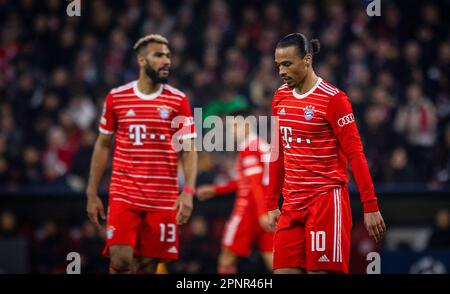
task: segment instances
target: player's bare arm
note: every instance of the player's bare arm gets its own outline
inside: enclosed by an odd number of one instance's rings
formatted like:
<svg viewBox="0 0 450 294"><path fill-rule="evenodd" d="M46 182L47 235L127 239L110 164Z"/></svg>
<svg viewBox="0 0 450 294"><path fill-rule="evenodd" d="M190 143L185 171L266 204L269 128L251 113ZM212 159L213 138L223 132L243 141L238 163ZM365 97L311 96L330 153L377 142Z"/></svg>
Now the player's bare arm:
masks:
<svg viewBox="0 0 450 294"><path fill-rule="evenodd" d="M176 201L174 208L178 210L176 219L178 224L186 224L191 216L193 208L193 194L191 191L187 191L186 187L190 188L195 187L196 178L197 170L197 154L195 150L195 143L194 139L190 139L190 140L183 142L183 150L181 151L180 160L182 165L185 181L185 188Z"/></svg>
<svg viewBox="0 0 450 294"><path fill-rule="evenodd" d="M201 201L205 201L205 200L213 198L215 195L216 197L215 186L213 185L202 185L198 187L197 192L197 198Z"/></svg>
<svg viewBox="0 0 450 294"><path fill-rule="evenodd" d="M104 221L106 218L104 207L102 202L98 194L98 190L102 176L104 174L109 157L110 152L113 138L111 135L99 134L94 149L91 161L90 174L86 192L87 196L87 206L86 210L90 221L100 227L100 224L98 218L98 214Z"/></svg>

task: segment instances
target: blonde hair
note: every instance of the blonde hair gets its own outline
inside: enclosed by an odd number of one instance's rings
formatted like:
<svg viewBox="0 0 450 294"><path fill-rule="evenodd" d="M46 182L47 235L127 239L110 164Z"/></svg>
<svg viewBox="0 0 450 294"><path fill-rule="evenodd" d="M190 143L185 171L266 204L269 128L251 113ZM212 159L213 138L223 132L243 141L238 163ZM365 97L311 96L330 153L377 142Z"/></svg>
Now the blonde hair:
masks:
<svg viewBox="0 0 450 294"><path fill-rule="evenodd" d="M134 44L133 49L135 52L139 52L140 49L146 45L150 43L158 43L162 44L169 45L169 44L168 40L164 37L158 34L151 34L141 38Z"/></svg>

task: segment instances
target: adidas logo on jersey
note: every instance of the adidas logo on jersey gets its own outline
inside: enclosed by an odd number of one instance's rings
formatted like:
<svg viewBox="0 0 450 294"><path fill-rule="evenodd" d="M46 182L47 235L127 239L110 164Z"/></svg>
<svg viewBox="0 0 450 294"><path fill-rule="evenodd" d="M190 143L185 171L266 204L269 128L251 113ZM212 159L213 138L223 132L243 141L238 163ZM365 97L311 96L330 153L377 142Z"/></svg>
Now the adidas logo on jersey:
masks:
<svg viewBox="0 0 450 294"><path fill-rule="evenodd" d="M282 115L286 114L285 109L286 108L282 108L278 113L278 114L282 114Z"/></svg>
<svg viewBox="0 0 450 294"><path fill-rule="evenodd" d="M329 259L328 258L325 254L321 256L318 261L321 262L329 262Z"/></svg>
<svg viewBox="0 0 450 294"><path fill-rule="evenodd" d="M178 251L176 247L177 246L173 246L171 247L166 251L169 253L178 253Z"/></svg>
<svg viewBox="0 0 450 294"><path fill-rule="evenodd" d="M135 116L136 115L133 109L129 109L129 110L126 115L127 117L131 116Z"/></svg>

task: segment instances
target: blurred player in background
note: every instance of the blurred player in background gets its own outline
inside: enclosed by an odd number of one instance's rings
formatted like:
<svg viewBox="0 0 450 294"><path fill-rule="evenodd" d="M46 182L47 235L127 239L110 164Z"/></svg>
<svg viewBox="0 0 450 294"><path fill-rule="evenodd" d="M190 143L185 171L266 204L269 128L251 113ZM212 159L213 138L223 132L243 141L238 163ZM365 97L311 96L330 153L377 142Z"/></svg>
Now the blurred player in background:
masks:
<svg viewBox="0 0 450 294"><path fill-rule="evenodd" d="M318 40L308 41L303 34L293 33L280 40L275 51L275 63L281 77L285 83L275 93L272 105L273 116L277 116L279 128L274 133L279 136L278 145L272 146L273 154L279 156L270 160L270 178L267 197L271 225L276 226L274 241L274 273L319 273L336 272L347 273L349 264L350 234L352 223L347 183L347 162L350 162L364 209L364 222L369 233L378 243L386 229L378 207L377 200L350 102L346 94L316 75L312 67L313 54L319 52L320 45ZM281 213L278 207L278 200L282 191L284 198Z"/></svg>
<svg viewBox="0 0 450 294"><path fill-rule="evenodd" d="M273 243L273 234L269 226L267 208L265 204L265 191L268 181L268 173L269 145L256 135L256 127L247 118L252 114L248 111L237 111L232 114L234 117L230 128L238 145L239 154L235 162L237 179L224 185L203 185L198 187L197 196L200 200L206 200L218 195L228 195L233 192L237 193L234 209L226 226L222 242L222 250L219 257L218 274L232 274L237 273L238 257L248 257L256 245L268 270L272 271L273 259L272 255Z"/></svg>
<svg viewBox="0 0 450 294"><path fill-rule="evenodd" d="M171 62L168 41L160 35L149 35L140 39L133 47L139 67L139 79L110 91L106 98L99 128L100 133L94 148L87 191L87 212L91 221L99 226L98 215L105 219L105 213L101 199L97 195L100 182L106 167L114 137L115 144L113 160L113 169L109 192L109 206L107 220L107 238L104 255L111 258L110 273L154 273L158 263L178 258L178 225L187 223L193 208L193 199L196 175L197 157L194 148L195 129L188 99L183 93L167 84ZM179 158L182 165L185 179L184 191L179 195L177 170ZM183 150L177 154L175 144L182 144Z"/></svg>

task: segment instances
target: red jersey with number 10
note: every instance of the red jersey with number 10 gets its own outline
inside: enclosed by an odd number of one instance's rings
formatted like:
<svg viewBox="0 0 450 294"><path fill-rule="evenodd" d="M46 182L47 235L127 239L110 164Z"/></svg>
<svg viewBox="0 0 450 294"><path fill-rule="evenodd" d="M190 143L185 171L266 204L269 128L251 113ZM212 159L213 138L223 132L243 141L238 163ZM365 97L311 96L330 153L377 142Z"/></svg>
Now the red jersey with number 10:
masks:
<svg viewBox="0 0 450 294"><path fill-rule="evenodd" d="M279 130L274 133L278 136L278 145L272 147L272 154L278 154L278 158L270 163L270 174L267 198L268 210L277 209L277 201L281 192L284 196L283 209L288 210L300 210L307 207L334 188L338 188L348 182L347 171L347 162L350 162L361 197L365 212L378 211L377 200L374 189L349 99L344 93L319 77L316 83L307 93L300 94L286 85L281 86L275 93L272 105L273 115L277 117Z"/></svg>
<svg viewBox="0 0 450 294"><path fill-rule="evenodd" d="M160 86L159 90L152 94L147 95L140 92L135 81L130 83L112 90L106 97L103 113L100 120L99 131L104 134L115 135L115 142L111 183L110 184L110 201L119 201L144 210L171 210L178 195L178 155L172 140L190 139L196 137L192 115L187 97L180 91L166 84Z"/></svg>

